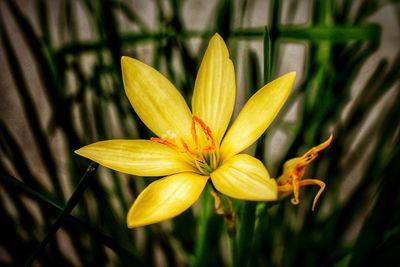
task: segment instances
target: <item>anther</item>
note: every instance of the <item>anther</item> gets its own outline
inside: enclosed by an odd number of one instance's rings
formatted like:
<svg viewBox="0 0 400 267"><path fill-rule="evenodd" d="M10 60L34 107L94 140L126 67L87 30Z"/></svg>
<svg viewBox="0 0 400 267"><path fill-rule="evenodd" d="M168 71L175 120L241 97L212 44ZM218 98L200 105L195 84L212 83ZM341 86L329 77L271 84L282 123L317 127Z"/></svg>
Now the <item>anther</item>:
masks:
<svg viewBox="0 0 400 267"><path fill-rule="evenodd" d="M193 152L192 152L186 142L182 139L180 140L185 150L185 152L186 152L194 159L198 161L202 161L202 158L197 155Z"/></svg>
<svg viewBox="0 0 400 267"><path fill-rule="evenodd" d="M211 142L212 143L202 149L202 151L206 151L211 152L215 150L216 149L215 142L211 129L198 117L197 116L193 116L192 123L192 134L194 141L195 139L196 147L198 147L198 140L195 126L197 122L203 131L207 140Z"/></svg>
<svg viewBox="0 0 400 267"><path fill-rule="evenodd" d="M192 120L191 131L192 136L195 142L196 148L198 148L198 140L196 130L196 126L195 122L196 124L195 115Z"/></svg>
<svg viewBox="0 0 400 267"><path fill-rule="evenodd" d="M179 152L185 152L175 144L169 141L162 138L151 137L150 140L151 141L157 143L163 144L168 146Z"/></svg>

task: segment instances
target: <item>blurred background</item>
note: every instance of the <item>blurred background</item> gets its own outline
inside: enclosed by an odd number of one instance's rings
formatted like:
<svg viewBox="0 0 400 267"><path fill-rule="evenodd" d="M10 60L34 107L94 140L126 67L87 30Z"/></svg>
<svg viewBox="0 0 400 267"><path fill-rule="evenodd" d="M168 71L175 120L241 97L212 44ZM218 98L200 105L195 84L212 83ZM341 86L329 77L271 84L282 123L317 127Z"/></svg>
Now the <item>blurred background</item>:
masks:
<svg viewBox="0 0 400 267"><path fill-rule="evenodd" d="M400 1L346 0L233 0L185 0L54 0L2 0L0 4L0 266L25 266L30 256L34 266L358 266L400 266L400 147L399 143L400 101ZM283 161L297 156L334 134L334 141L308 169L305 178L320 178L328 185L313 213L310 206L318 188L310 187L301 189L301 205L291 206L289 198L272 204L235 201L234 206L238 215L237 250L234 258L222 216L215 215L207 191L193 208L170 221L136 229L127 229L125 221L128 209L141 190L154 179L130 176L94 166L83 176L90 162L72 153L76 148L99 140L148 138L152 135L138 119L124 94L120 70L120 56L125 55L142 60L167 76L190 102L196 72L209 39L217 31L226 41L236 69L238 94L236 112L253 93L265 83L289 71L297 71L297 79L289 100L253 151L267 166L272 177L279 177ZM77 186L82 177L85 183Z"/></svg>

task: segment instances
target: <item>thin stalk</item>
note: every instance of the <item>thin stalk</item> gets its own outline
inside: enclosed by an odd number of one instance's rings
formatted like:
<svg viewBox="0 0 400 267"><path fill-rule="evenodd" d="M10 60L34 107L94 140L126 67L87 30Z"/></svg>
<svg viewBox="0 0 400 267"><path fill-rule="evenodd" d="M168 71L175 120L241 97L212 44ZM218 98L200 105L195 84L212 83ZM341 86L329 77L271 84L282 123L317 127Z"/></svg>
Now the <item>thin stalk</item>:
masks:
<svg viewBox="0 0 400 267"><path fill-rule="evenodd" d="M208 186L204 192L201 202L201 212L200 217L198 223L197 240L195 248L195 262L192 266L200 266L202 257L205 257L206 246L207 242L206 243L207 230L208 220L210 216L211 202L211 198L209 194L209 189Z"/></svg>
<svg viewBox="0 0 400 267"><path fill-rule="evenodd" d="M86 231L98 240L104 245L111 249L117 254L125 259L129 259L133 262L141 262L139 254L131 247L126 247L122 244L114 239L106 235L94 228L85 221L83 221L72 215L68 215L67 220L66 226L77 226ZM63 208L53 201L42 194L34 190L28 185L15 178L4 172L0 169L0 182L3 183L5 187L10 187L13 192L21 193L27 196L34 201L38 203L45 208L46 208L47 214L51 214L56 211L60 213L63 212ZM144 266L144 262L138 265L140 266Z"/></svg>
<svg viewBox="0 0 400 267"><path fill-rule="evenodd" d="M95 174L98 166L98 164L92 162L87 169L85 173L81 178L75 190L70 198L66 204L63 210L59 215L55 221L47 232L44 238L27 260L24 266L27 267L31 266L33 262L41 251L44 249L47 244L56 233L63 224L71 212L81 199L84 193L88 187L92 178Z"/></svg>
<svg viewBox="0 0 400 267"><path fill-rule="evenodd" d="M264 63L263 61L264 67L264 84L267 84L271 79L271 72L272 68L271 63L272 63L271 58L272 60L272 54L271 50L272 46L271 40L268 27L265 27L265 31L263 39L263 53L264 53L263 57Z"/></svg>
<svg viewBox="0 0 400 267"><path fill-rule="evenodd" d="M230 266L233 267L240 267L238 253L238 244L237 240L236 235L229 237L229 243L230 261Z"/></svg>
<svg viewBox="0 0 400 267"><path fill-rule="evenodd" d="M252 247L254 230L256 218L256 211L257 203L248 201L243 204L242 208L243 208L241 213L239 225L239 229L237 237L237 242L236 246L237 248L235 260L237 260L233 266L246 266L250 259L249 257Z"/></svg>

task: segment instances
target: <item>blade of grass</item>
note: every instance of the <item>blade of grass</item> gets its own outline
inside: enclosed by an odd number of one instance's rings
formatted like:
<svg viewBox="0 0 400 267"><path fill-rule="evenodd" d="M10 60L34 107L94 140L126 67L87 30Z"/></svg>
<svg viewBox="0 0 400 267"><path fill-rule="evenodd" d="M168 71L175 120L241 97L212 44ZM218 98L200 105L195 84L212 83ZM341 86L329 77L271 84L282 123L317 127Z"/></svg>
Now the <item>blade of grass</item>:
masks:
<svg viewBox="0 0 400 267"><path fill-rule="evenodd" d="M227 40L230 35L231 31L231 25L233 17L233 5L231 1L227 0L220 0L217 7L215 24L214 27L214 31L219 33L224 40Z"/></svg>
<svg viewBox="0 0 400 267"><path fill-rule="evenodd" d="M263 41L263 51L264 77L264 84L266 84L270 81L271 81L272 76L271 78L272 73L271 72L273 68L272 67L272 43L268 28L269 27L265 27L265 31Z"/></svg>
<svg viewBox="0 0 400 267"><path fill-rule="evenodd" d="M17 163L18 166L15 170L24 182L35 190L40 192L44 192L45 196L51 197L51 194L43 185L39 183L37 178L35 177L27 163L26 157L24 154L22 148L18 144L11 132L8 128L3 121L0 120L0 145L1 151L4 157L3 159L7 158L12 162Z"/></svg>
<svg viewBox="0 0 400 267"><path fill-rule="evenodd" d="M84 193L90 184L91 180L95 173L97 169L98 165L97 163L91 163L85 173L81 178L76 188L67 202L64 208L62 213L60 213L56 220L49 229L46 234L44 238L27 260L24 266L27 267L31 266L31 265L38 255L58 230L64 223L68 215L69 215L76 205L81 199Z"/></svg>
<svg viewBox="0 0 400 267"><path fill-rule="evenodd" d="M54 195L60 203L64 203L64 197L57 171L54 157L51 150L47 136L41 124L39 115L33 100L22 69L20 65L14 49L11 44L8 34L3 27L3 23L0 23L0 31L1 33L3 46L6 52L5 55L12 74L22 105L25 114L39 154L45 166L55 191Z"/></svg>
<svg viewBox="0 0 400 267"><path fill-rule="evenodd" d="M41 32L41 38L46 45L50 47L51 47L51 32L49 28L50 22L49 24L48 16L49 12L48 11L48 2L47 2L43 0L37 0L36 3L36 10L37 16L39 19L40 28Z"/></svg>
<svg viewBox="0 0 400 267"><path fill-rule="evenodd" d="M364 266L373 264L375 266L379 264L376 260L376 253L377 247L382 241L382 232L386 230L392 221L392 216L398 208L393 200L398 196L398 189L400 186L400 180L393 173L399 173L399 167L398 160L400 157L400 149L397 147L396 151L393 156L386 170L382 175L384 177L380 191L374 206L364 223L355 245L354 250L349 266Z"/></svg>
<svg viewBox="0 0 400 267"><path fill-rule="evenodd" d="M102 233L95 229L86 222L79 219L69 214L67 217L67 224L72 224L77 226L83 229L89 233L102 243L114 251L118 255L122 258L125 258L133 263L137 262L139 266L144 266L144 262L141 262L140 256L135 250L130 247L129 248L123 247L120 243L116 243L114 239ZM29 186L4 172L5 171L0 170L0 181L5 184L6 184L12 188L12 191L21 193L25 194L33 200L45 206L48 210L48 214L56 212L61 213L63 212L63 208L56 203L34 190Z"/></svg>

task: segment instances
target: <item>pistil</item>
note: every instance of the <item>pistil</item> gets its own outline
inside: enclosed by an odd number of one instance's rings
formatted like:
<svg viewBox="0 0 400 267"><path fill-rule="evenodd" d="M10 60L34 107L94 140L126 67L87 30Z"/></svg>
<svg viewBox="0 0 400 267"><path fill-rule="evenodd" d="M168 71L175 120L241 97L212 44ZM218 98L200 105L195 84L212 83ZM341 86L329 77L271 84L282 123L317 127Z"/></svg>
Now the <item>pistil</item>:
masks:
<svg viewBox="0 0 400 267"><path fill-rule="evenodd" d="M217 167L218 161L218 156L217 149L213 135L211 130L206 124L206 123L196 116L193 116L192 120L191 129L192 138L194 142L195 147L191 148L185 140L180 138L178 143L175 134L168 130L166 134L163 134L161 138L155 137L150 138L151 141L162 144L166 145L180 153L184 153L187 157L188 162L197 169L201 174L208 175ZM196 128L197 124L201 130L203 140L199 135Z"/></svg>

